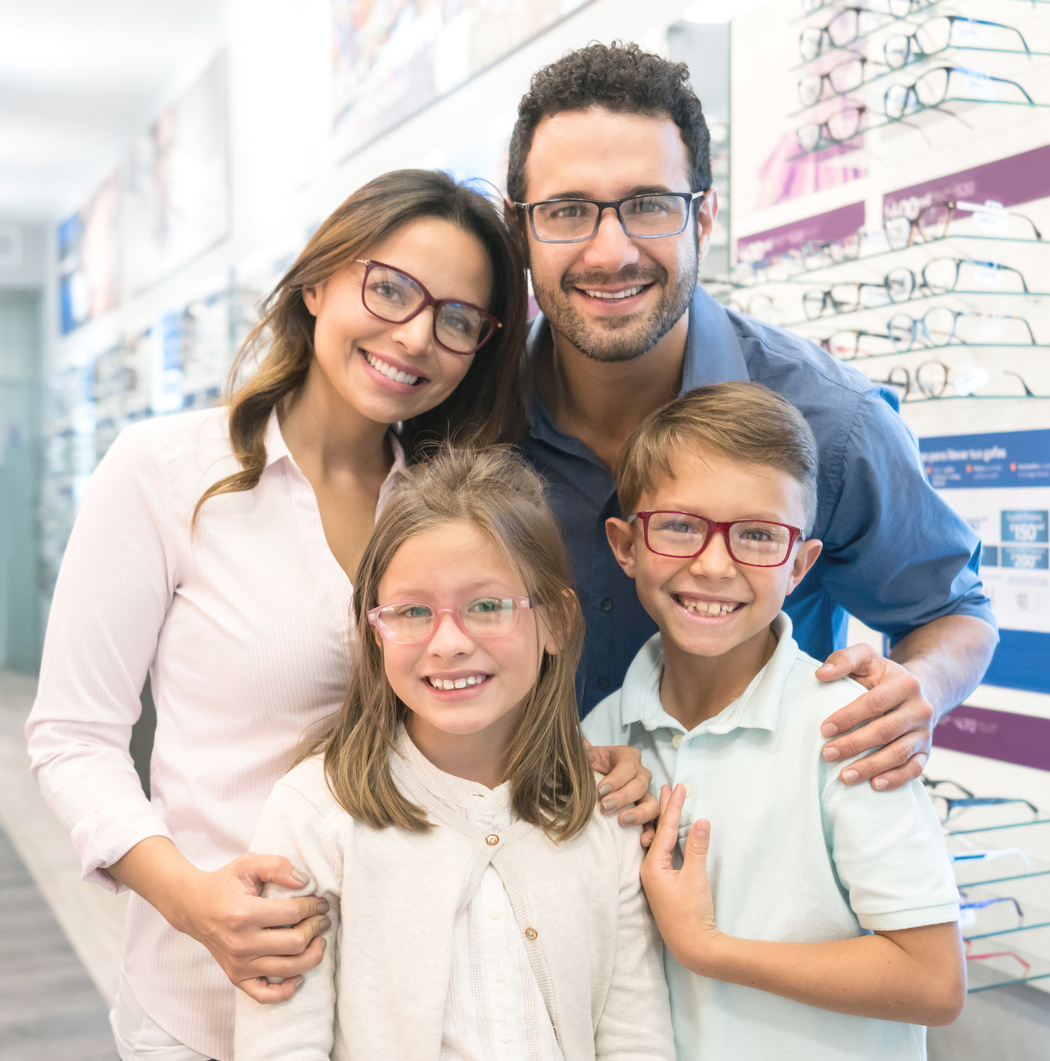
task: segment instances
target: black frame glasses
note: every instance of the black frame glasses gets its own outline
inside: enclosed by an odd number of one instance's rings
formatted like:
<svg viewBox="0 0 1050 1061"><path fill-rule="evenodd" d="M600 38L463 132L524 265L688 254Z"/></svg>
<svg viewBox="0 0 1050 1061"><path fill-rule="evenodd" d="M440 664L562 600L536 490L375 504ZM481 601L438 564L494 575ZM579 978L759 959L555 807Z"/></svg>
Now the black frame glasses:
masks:
<svg viewBox="0 0 1050 1061"><path fill-rule="evenodd" d="M372 259L356 259L357 263L366 266L362 283L361 294L363 307L375 317L388 323L402 324L412 319L429 306L433 306L432 331L435 340L442 348L459 355L472 355L489 341L502 324L496 317L480 307L462 300L448 299L435 299L421 282L403 270L384 262ZM385 270L404 281L411 292L415 288L420 300L417 306L401 316L387 316L387 312L394 308L369 288L369 280L377 270ZM477 314L478 333L463 332L463 339L470 348L460 349L442 339L440 335L455 337L455 326L448 324L446 309L453 315L467 313L467 322L473 320L472 314Z"/></svg>
<svg viewBox="0 0 1050 1061"><path fill-rule="evenodd" d="M905 366L892 366L885 380L873 380L873 382L894 387L903 403L915 391L922 396L911 401L935 400L943 397L950 381L962 398L1005 398L1016 399L1041 397L1032 392L1027 383L1019 373L1004 369L1001 374L1017 378L1022 386L1024 393L1020 395L992 394L977 394L975 388L987 385L989 378L985 370L977 370L984 375L974 383L972 375L966 384L952 381L951 367L940 361L930 360L919 365L913 372ZM998 799L990 799L985 802L1014 802ZM948 798L936 793L931 794L943 799Z"/></svg>
<svg viewBox="0 0 1050 1061"><path fill-rule="evenodd" d="M888 321L886 335L899 352L904 353L917 348L922 341L932 347L939 347L953 344L966 345L982 345L985 341L993 343L1001 338L1002 321L1018 321L1025 327L1032 345L1037 345L1036 338L1028 320L1022 316L1003 314L986 314L973 311L953 310L945 306L936 306L927 311L921 318L915 318L903 313L895 315ZM978 322L970 339L960 334L960 322L964 320Z"/></svg>
<svg viewBox="0 0 1050 1061"><path fill-rule="evenodd" d="M605 201L576 197L563 197L530 203L516 202L512 205L527 213L532 234L538 242L564 244L583 242L593 238L599 229L605 209L613 209L624 233L631 239L652 239L678 235L685 230L692 215L692 203L698 199L702 202L711 189L692 192L659 192L637 193L615 200ZM578 205L597 208L592 229L589 233L568 238L557 238L541 235L537 229L535 211L540 208L551 207L569 209ZM626 203L642 205L660 205L659 200L675 200L684 203L683 214L680 225L674 220L678 227L658 232L632 232L620 208Z"/></svg>
<svg viewBox="0 0 1050 1061"><path fill-rule="evenodd" d="M716 534L721 534L728 554L733 561L744 566L764 568L779 567L786 563L790 557L793 546L804 535L800 528L772 521L745 519L721 522L712 520L699 514L668 510L650 510L637 512L627 517L626 523L641 521L646 548L656 555L679 559L694 559L702 554ZM698 549L684 553L669 553L653 547L650 541L650 519L654 516L677 516L699 521L705 525L704 539ZM777 542L778 551L783 548L784 556L773 563L758 563L740 558L733 550L731 529L737 525L761 528L776 528L789 531L786 543Z"/></svg>
<svg viewBox="0 0 1050 1061"><path fill-rule="evenodd" d="M822 121L806 123L798 128L796 135L800 149L804 152L820 150L840 144L852 139L862 132L867 112L866 106L844 101L839 110Z"/></svg>
<svg viewBox="0 0 1050 1061"><path fill-rule="evenodd" d="M939 66L926 71L909 85L899 84L891 85L884 94L884 114L890 122L901 120L905 115L938 108L947 101L961 101L987 102L987 95L951 95L952 76L956 74L969 79L987 83L1011 84L1024 96L1027 104L1034 106L1035 102L1025 89L1016 81L992 76L983 72L955 66Z"/></svg>
<svg viewBox="0 0 1050 1061"><path fill-rule="evenodd" d="M1002 23L952 14L935 16L918 25L911 34L896 34L887 38L882 49L886 64L892 68L897 69L910 62L936 55L952 46L952 36L957 25L961 24L994 27L1016 33L1020 39L1023 50L1022 54L1031 52L1023 35L1017 28Z"/></svg>

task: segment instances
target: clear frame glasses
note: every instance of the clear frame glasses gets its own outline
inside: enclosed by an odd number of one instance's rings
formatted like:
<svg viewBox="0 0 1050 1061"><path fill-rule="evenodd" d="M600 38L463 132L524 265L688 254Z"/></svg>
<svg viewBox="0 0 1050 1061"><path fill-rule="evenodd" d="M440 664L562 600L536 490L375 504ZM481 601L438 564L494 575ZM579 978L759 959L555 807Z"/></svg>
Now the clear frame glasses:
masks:
<svg viewBox="0 0 1050 1061"><path fill-rule="evenodd" d="M802 151L806 152L843 143L857 136L863 129L867 110L865 106L852 103L843 103L840 109L822 121L806 123L797 130L797 140Z"/></svg>
<svg viewBox="0 0 1050 1061"><path fill-rule="evenodd" d="M803 29L799 38L799 51L803 61L808 62L829 50L846 46L878 26L883 24L888 14L863 7L851 6L838 9L829 21L822 26L808 26Z"/></svg>
<svg viewBox="0 0 1050 1061"><path fill-rule="evenodd" d="M471 355L486 344L502 325L497 318L480 307L459 300L435 299L418 280L401 270L380 261L358 259L357 263L366 266L362 286L362 301L365 309L374 316L389 323L406 323L430 305L434 310L432 328L434 338L442 347L456 354Z"/></svg>
<svg viewBox="0 0 1050 1061"><path fill-rule="evenodd" d="M532 608L529 597L509 596L471 598L454 607L436 607L428 602L414 601L399 602L375 607L367 612L368 623L386 640L400 644L410 644L428 640L433 636L442 615L450 614L461 631L469 637L489 637L506 635L514 630L520 611Z"/></svg>
<svg viewBox="0 0 1050 1061"><path fill-rule="evenodd" d="M943 257L928 261L921 271L921 287L932 294L943 294L959 289L968 290L981 289L998 290L1005 286L1007 274L1013 274L1019 279L1024 293L1030 293L1021 270L996 262L966 258L953 258Z"/></svg>
<svg viewBox="0 0 1050 1061"><path fill-rule="evenodd" d="M1033 221L1025 215L976 203L958 200L947 200L928 205L913 218L902 216L886 219L882 226L891 249L900 249L913 243L917 237L923 241L938 240L947 236L949 228L959 212L975 213L980 217L985 217L995 227L1011 218L1020 218L1029 226L1036 240L1042 240L1042 234Z"/></svg>
<svg viewBox="0 0 1050 1061"><path fill-rule="evenodd" d="M1031 345L1036 345L1036 338L1027 319L1018 315L991 314L954 310L947 307L934 307L917 319L902 313L889 319L886 335L899 352L907 352L922 344L937 347L959 344L963 345L1002 344L1009 330L1020 336L1022 325Z"/></svg>
<svg viewBox="0 0 1050 1061"><path fill-rule="evenodd" d="M797 88L800 101L803 107L813 106L823 98L842 95L860 88L865 82L866 71L870 63L880 67L886 64L860 56L852 56L823 73L804 76L799 80Z"/></svg>
<svg viewBox="0 0 1050 1061"><path fill-rule="evenodd" d="M979 387L985 386L991 379L987 370L972 367L958 372L953 380L951 368L942 362L930 360L919 365L913 372L905 366L895 366L891 368L886 379L872 381L895 388L902 402L910 398L913 393L920 395L912 401L943 399L950 381L958 393L958 397L979 399L1024 398L1037 398L1021 375L1011 370L1002 370L1002 374L1019 379L1024 393L1020 395L994 394L975 394ZM997 798L975 799L970 801L974 806L980 803L1025 802ZM931 793L931 798L945 800L950 804L953 800L940 794ZM966 800L960 799L953 801L962 805Z"/></svg>
<svg viewBox="0 0 1050 1061"><path fill-rule="evenodd" d="M1034 106L1034 101L1025 89L1016 81L992 76L979 71L953 66L940 66L927 71L910 84L897 84L889 86L884 96L884 113L890 121L900 120L904 115L935 108L950 100L984 102L996 101L999 97L998 84L1013 86L1024 98L1024 102Z"/></svg>
<svg viewBox="0 0 1050 1061"><path fill-rule="evenodd" d="M578 198L561 198L531 203L514 203L515 207L526 211L533 235L539 242L556 243L573 243L589 240L596 234L605 209L613 209L625 234L631 238L650 239L681 234L688 223L693 202L706 196L709 189L695 192L634 194L612 202Z"/></svg>
<svg viewBox="0 0 1050 1061"><path fill-rule="evenodd" d="M1007 35L1015 35L1020 41L1023 53L1030 53L1025 37L1014 27L996 22L950 14L935 16L925 21L909 34L896 34L887 38L883 50L886 64L893 68L898 68L912 61L932 56L954 45L974 46L971 41L980 39L989 31L983 27L1005 31Z"/></svg>
<svg viewBox="0 0 1050 1061"><path fill-rule="evenodd" d="M759 520L713 521L697 514L662 510L636 512L627 518L627 522L642 521L646 549L657 555L679 559L691 559L700 555L710 542L714 534L721 534L731 559L745 566L776 567L786 563L795 542L802 537L802 529L779 523Z"/></svg>
<svg viewBox="0 0 1050 1061"><path fill-rule="evenodd" d="M915 290L917 282L914 272L905 268L898 268L887 273L882 281L860 281L840 282L822 290L811 290L804 293L802 300L805 316L812 321L827 313L840 313L851 312L861 308L871 308L908 300Z"/></svg>

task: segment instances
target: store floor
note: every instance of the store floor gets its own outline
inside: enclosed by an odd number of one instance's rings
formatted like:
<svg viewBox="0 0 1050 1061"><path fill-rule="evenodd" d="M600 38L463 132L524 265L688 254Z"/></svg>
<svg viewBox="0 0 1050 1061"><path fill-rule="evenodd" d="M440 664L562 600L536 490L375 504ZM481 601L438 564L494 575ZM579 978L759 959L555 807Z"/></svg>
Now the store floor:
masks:
<svg viewBox="0 0 1050 1061"><path fill-rule="evenodd" d="M68 836L47 809L29 772L23 729L35 691L35 682L28 677L0 670L0 1058L10 1061L116 1061L107 1015L119 971L120 942L126 899L82 882Z"/></svg>

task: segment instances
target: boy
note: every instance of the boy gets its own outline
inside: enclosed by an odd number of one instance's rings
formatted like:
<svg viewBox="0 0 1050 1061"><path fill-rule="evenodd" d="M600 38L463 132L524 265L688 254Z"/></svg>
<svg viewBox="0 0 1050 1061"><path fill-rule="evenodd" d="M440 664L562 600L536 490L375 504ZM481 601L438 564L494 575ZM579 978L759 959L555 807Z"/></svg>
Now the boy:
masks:
<svg viewBox="0 0 1050 1061"><path fill-rule="evenodd" d="M819 664L798 649L781 606L815 561L822 543L804 537L815 512L817 450L807 422L790 403L755 383L727 383L695 389L648 417L628 440L620 457L619 502L628 519L606 521L609 544L659 630L633 660L621 689L604 700L582 723L592 743L637 745L657 784L676 784L643 871L643 882L665 942L678 1055L681 1061L925 1057L925 1025L951 1022L965 997L965 968L958 928L958 896L938 821L918 780L890 793L841 784L835 767L820 759L819 720L858 694L851 679L822 684L813 674ZM686 840L684 866L676 871L671 856L678 836ZM680 813L693 828L677 831Z"/></svg>

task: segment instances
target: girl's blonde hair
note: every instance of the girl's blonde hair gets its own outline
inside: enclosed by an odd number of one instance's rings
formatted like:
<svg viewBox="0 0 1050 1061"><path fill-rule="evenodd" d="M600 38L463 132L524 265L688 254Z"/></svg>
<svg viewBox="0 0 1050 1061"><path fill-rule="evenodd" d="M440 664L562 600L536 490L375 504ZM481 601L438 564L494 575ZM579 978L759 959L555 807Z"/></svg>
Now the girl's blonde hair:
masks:
<svg viewBox="0 0 1050 1061"><path fill-rule="evenodd" d="M337 722L313 747L323 749L328 784L337 801L352 816L378 828L393 825L420 832L431 827L424 811L405 797L392 779L388 758L410 709L392 691L384 671L383 650L368 625L367 612L378 604L378 586L398 548L413 536L455 522L469 523L489 538L521 576L533 608L518 620L542 623L560 649L554 654L543 652L538 678L526 701L505 753L504 771L511 784L513 807L520 818L540 827L556 841L570 837L586 828L596 800L594 779L585 753L577 715L574 676L582 645L582 619L557 521L546 500L541 479L507 446L456 450L446 445L435 457L411 468L380 516L359 567L353 605L357 634L350 686Z"/></svg>
<svg viewBox="0 0 1050 1061"><path fill-rule="evenodd" d="M401 440L410 461L421 447L452 437L467 444L480 445L519 438L526 424L522 357L527 325L527 292L522 248L505 224L501 211L487 197L441 171L399 170L380 175L353 193L319 226L295 262L265 301L261 319L246 339L230 371L228 386L230 441L242 469L213 484L195 505L194 522L204 502L216 494L249 490L258 483L266 462L265 429L273 406L303 385L313 356L314 318L304 303L303 292L326 282L400 227L423 218L443 219L480 240L494 272L489 310L503 325L474 358L463 380L440 405L400 425ZM239 382L259 350L266 350L257 368L245 381Z"/></svg>

